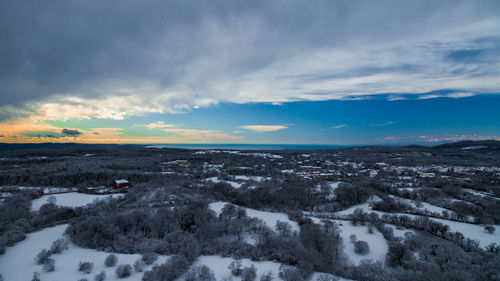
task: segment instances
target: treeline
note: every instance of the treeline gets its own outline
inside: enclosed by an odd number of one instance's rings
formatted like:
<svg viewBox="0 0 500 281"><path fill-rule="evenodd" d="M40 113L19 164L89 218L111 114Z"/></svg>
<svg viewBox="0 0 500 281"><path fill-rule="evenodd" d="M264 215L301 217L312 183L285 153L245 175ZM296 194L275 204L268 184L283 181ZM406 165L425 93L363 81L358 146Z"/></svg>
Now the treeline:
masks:
<svg viewBox="0 0 500 281"><path fill-rule="evenodd" d="M41 206L39 211L35 212L30 212L31 200L42 196L41 191L25 191L16 194L4 200L0 205L0 254L4 253L6 247L11 246L20 241L26 239L26 234L43 228L57 224L66 222L71 219L78 215L73 209L65 207L60 207L52 203L48 203Z"/></svg>
<svg viewBox="0 0 500 281"><path fill-rule="evenodd" d="M83 215L73 220L67 230L67 234L75 244L83 247L123 253L136 253L153 252L166 255L183 255L192 263L199 255L215 255L230 256L237 259L248 258L255 260L274 260L290 266L296 267L304 278L314 271L331 272L335 265L344 263L341 254L342 242L335 225L318 225L309 220L300 220L300 233L292 233L289 226L282 226L274 232L257 219L247 217L244 210L227 204L217 218L203 200L189 202L185 205L171 208L124 210L93 206ZM257 242L253 244L246 243L244 237L251 235Z"/></svg>

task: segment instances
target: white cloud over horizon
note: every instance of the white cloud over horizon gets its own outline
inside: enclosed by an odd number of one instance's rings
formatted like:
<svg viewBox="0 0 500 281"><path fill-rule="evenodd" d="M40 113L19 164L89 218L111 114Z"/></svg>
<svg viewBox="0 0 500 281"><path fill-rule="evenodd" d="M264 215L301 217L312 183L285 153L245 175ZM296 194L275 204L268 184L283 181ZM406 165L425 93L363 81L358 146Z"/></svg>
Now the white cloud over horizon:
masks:
<svg viewBox="0 0 500 281"><path fill-rule="evenodd" d="M267 132L276 131L286 129L289 127L282 125L242 125L244 126L239 126L239 128L245 129L257 132Z"/></svg>

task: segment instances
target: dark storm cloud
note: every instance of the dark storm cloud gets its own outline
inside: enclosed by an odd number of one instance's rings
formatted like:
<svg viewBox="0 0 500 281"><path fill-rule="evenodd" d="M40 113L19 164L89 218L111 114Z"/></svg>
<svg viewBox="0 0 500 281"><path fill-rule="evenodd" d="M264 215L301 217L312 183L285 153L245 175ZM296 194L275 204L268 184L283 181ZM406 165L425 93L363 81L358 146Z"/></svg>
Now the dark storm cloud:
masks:
<svg viewBox="0 0 500 281"><path fill-rule="evenodd" d="M364 54L365 46L400 44L408 48L422 37L432 34L438 37L449 29L468 26L478 22L498 18L500 1L243 1L189 1L100 1L96 2L74 1L4 1L0 4L0 85L0 104L20 107L28 102L70 96L88 99L106 96L135 95L162 108L162 103L173 103L178 106L197 104L210 104L217 101L243 102L268 101L269 92L284 92L275 99L279 101L316 99L308 96L308 92L333 91L316 84L310 87L294 84L305 81L292 80L281 88L273 88L276 81L265 81L269 76L266 70L286 62L297 54L313 54L324 48L338 51L341 58L343 51L358 50ZM304 63L304 73L296 74L313 76L312 80L340 79L404 71L415 73L430 65L416 65L417 61L405 61L392 65L377 65L379 61L362 65L347 65L345 69L322 73L307 70L310 63ZM453 47L444 56L459 63L472 60L484 61L491 55L498 55L498 49L492 53L482 49L489 42L474 42L479 50L470 50L470 46L464 46L462 51ZM373 91L384 85L359 83L360 92ZM390 50L370 53L369 58L378 56L383 60ZM253 85L274 85L261 92L253 91ZM157 101L153 97L168 91L173 92ZM348 63L366 60L354 54ZM398 57L416 55L410 50ZM303 91L293 92L289 90L303 87ZM493 40L498 40L498 34L493 34ZM363 85L373 85L364 90ZM341 92L353 86L347 85Z"/></svg>
<svg viewBox="0 0 500 281"><path fill-rule="evenodd" d="M61 132L64 134L75 136L81 135L83 133L75 129L67 129L65 128L64 130L63 128Z"/></svg>

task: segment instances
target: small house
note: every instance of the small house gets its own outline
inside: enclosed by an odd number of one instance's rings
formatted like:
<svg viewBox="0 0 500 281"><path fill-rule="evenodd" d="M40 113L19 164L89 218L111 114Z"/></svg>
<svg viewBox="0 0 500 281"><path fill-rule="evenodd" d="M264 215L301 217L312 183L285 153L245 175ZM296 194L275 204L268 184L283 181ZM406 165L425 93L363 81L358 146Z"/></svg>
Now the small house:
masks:
<svg viewBox="0 0 500 281"><path fill-rule="evenodd" d="M163 163L168 166L181 165L187 165L188 161L186 160L176 160L172 161Z"/></svg>
<svg viewBox="0 0 500 281"><path fill-rule="evenodd" d="M124 179L119 179L121 180L114 180L112 185L113 189L118 189L132 187L132 185L129 181Z"/></svg>

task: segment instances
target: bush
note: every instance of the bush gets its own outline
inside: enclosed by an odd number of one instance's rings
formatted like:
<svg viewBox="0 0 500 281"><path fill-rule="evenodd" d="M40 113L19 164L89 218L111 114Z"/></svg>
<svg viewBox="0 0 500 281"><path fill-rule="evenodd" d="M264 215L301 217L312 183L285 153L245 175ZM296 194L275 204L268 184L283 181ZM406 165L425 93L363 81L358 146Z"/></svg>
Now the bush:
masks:
<svg viewBox="0 0 500 281"><path fill-rule="evenodd" d="M185 281L216 281L215 275L214 274L210 268L205 265L201 265L203 266L195 266L190 269L186 275Z"/></svg>
<svg viewBox="0 0 500 281"><path fill-rule="evenodd" d="M50 257L51 256L51 252L46 249L42 249L37 255L35 259L35 262L36 260L37 264L41 264L41 265L46 263Z"/></svg>
<svg viewBox="0 0 500 281"><path fill-rule="evenodd" d="M279 275L282 280L287 281L304 281L304 280L298 269L294 267L290 266L285 266L281 265Z"/></svg>
<svg viewBox="0 0 500 281"><path fill-rule="evenodd" d="M256 269L254 265L253 264L249 267L247 267L243 268L242 273L242 281L254 281L256 277Z"/></svg>
<svg viewBox="0 0 500 281"><path fill-rule="evenodd" d="M132 271L132 267L128 264L121 264L120 266L119 264L115 270L115 274L120 278L125 278L131 275Z"/></svg>
<svg viewBox="0 0 500 281"><path fill-rule="evenodd" d="M88 274L92 271L93 267L93 263L89 262L80 262L79 264L78 271L84 272L84 273Z"/></svg>
<svg viewBox="0 0 500 281"><path fill-rule="evenodd" d="M238 276L240 275L242 270L241 267L241 261L239 260L238 260L231 262L231 263L228 267L228 268L234 276Z"/></svg>
<svg viewBox="0 0 500 281"><path fill-rule="evenodd" d="M104 262L105 266L108 267L112 267L116 265L118 259L116 255L114 254L109 254L106 258Z"/></svg>
<svg viewBox="0 0 500 281"><path fill-rule="evenodd" d="M48 258L44 264L42 268L45 272L53 272L55 269L55 260L51 258Z"/></svg>
<svg viewBox="0 0 500 281"><path fill-rule="evenodd" d="M355 243L357 240L357 236L355 234L351 234L349 237L349 238L351 242L351 243Z"/></svg>
<svg viewBox="0 0 500 281"><path fill-rule="evenodd" d="M189 261L183 256L177 255L171 257L168 261L161 265L157 265L153 267L150 271L145 272L143 276L142 281L155 281L174 280L181 276L184 272L189 266Z"/></svg>
<svg viewBox="0 0 500 281"><path fill-rule="evenodd" d="M106 274L103 270L102 272L96 275L95 274L94 281L101 281L105 280L106 276Z"/></svg>
<svg viewBox="0 0 500 281"><path fill-rule="evenodd" d="M332 275L328 274L321 274L321 276L320 274L316 280L317 281L338 281L339 279Z"/></svg>
<svg viewBox="0 0 500 281"><path fill-rule="evenodd" d="M146 265L150 265L155 262L158 256L156 253L152 252L147 252L142 255L142 260Z"/></svg>
<svg viewBox="0 0 500 281"><path fill-rule="evenodd" d="M40 274L37 272L33 272L32 280L30 281L41 281L40 278Z"/></svg>
<svg viewBox="0 0 500 281"><path fill-rule="evenodd" d="M133 266L135 271L137 272L141 272L143 271L145 266L146 266L144 262L145 261L140 260L136 260L136 261Z"/></svg>
<svg viewBox="0 0 500 281"><path fill-rule="evenodd" d="M485 231L486 231L491 234L495 232L496 229L492 226L490 225L488 225L484 227Z"/></svg>
<svg viewBox="0 0 500 281"><path fill-rule="evenodd" d="M26 238L26 234L22 231L18 229L12 229L7 231L0 237L1 241L1 244L3 244L3 246L11 246L18 242L23 240Z"/></svg>
<svg viewBox="0 0 500 281"><path fill-rule="evenodd" d="M266 273L261 275L260 277L260 281L272 281L273 279L272 272L268 272Z"/></svg>
<svg viewBox="0 0 500 281"><path fill-rule="evenodd" d="M280 221L278 220L276 223L275 227L279 234L286 237L291 237L293 233L291 225L289 223Z"/></svg>
<svg viewBox="0 0 500 281"><path fill-rule="evenodd" d="M60 238L53 242L50 251L51 253L56 254L60 253L64 250L68 249L69 245L69 244L68 240L64 238Z"/></svg>
<svg viewBox="0 0 500 281"><path fill-rule="evenodd" d="M84 278L80 279L77 281L88 281L88 279Z"/></svg>
<svg viewBox="0 0 500 281"><path fill-rule="evenodd" d="M355 251L355 253L360 254L365 254L369 252L369 247L368 242L359 240L354 243Z"/></svg>

